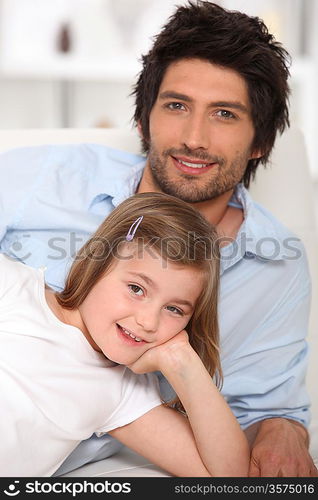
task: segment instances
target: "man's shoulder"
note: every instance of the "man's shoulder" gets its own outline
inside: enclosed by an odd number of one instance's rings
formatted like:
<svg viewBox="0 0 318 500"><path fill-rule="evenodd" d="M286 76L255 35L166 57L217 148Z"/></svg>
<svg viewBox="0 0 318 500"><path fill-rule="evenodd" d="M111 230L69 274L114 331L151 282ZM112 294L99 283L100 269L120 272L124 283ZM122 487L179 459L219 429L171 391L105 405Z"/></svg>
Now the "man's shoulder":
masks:
<svg viewBox="0 0 318 500"><path fill-rule="evenodd" d="M9 150L0 154L0 204L2 208L2 224L8 227L12 225L14 220L21 219L21 213L17 213L17 208L32 210L41 213L41 208L39 204L45 205L48 199L53 205L57 202L65 207L78 204L78 207L88 207L98 195L116 196L123 190L123 186L127 186L127 191L132 192L135 185L139 178L144 167L145 160L142 156L114 149L100 144L81 143L79 144L52 144L17 148Z"/></svg>
<svg viewBox="0 0 318 500"><path fill-rule="evenodd" d="M253 218L255 222L261 226L262 225L266 228L266 232L271 233L279 238L292 237L297 237L297 234L283 222L280 218L276 216L273 212L263 205L253 200L253 205L254 211Z"/></svg>
<svg viewBox="0 0 318 500"><path fill-rule="evenodd" d="M257 232L259 236L272 236L279 239L283 238L296 236L292 229L275 215L272 209L259 202L243 184L239 184L236 189L235 195L243 207L245 218L247 225Z"/></svg>
<svg viewBox="0 0 318 500"><path fill-rule="evenodd" d="M112 148L103 144L87 143L83 143L74 144L49 144L21 147L16 148L5 151L0 154L0 163L8 164L9 161L12 165L15 161L19 167L23 162L25 169L29 168L29 164L26 164L26 159L31 162L31 167L35 164L46 165L50 162L58 161L61 164L66 165L71 168L76 160L76 166L84 164L88 169L92 165L107 161L111 162L120 166L127 167L140 163L144 158L143 156L125 151Z"/></svg>

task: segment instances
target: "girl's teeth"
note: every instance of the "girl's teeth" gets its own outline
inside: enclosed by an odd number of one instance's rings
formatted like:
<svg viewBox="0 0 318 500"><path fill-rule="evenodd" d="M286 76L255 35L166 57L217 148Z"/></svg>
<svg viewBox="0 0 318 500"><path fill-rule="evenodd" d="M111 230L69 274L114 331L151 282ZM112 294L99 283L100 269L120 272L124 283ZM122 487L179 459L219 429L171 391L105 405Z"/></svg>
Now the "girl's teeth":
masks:
<svg viewBox="0 0 318 500"><path fill-rule="evenodd" d="M139 338L135 336L131 333L126 330L122 327L121 327L124 333L132 338L137 342L141 342L142 339Z"/></svg>

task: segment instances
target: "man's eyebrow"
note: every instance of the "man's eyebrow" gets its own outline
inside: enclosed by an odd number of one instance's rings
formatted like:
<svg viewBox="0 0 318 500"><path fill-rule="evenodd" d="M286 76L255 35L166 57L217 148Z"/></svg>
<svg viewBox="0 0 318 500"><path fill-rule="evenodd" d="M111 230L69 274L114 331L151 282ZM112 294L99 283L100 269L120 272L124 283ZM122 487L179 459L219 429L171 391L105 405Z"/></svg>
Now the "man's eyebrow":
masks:
<svg viewBox="0 0 318 500"><path fill-rule="evenodd" d="M165 91L159 94L159 99L173 99L182 100L187 102L191 102L194 100L188 96L184 94L172 91Z"/></svg>
<svg viewBox="0 0 318 500"><path fill-rule="evenodd" d="M246 105L239 101L217 101L209 103L209 107L217 107L235 109L239 110L245 113L249 113L249 109ZM187 102L193 102L193 99L185 94L180 93L172 91L165 91L159 94L159 99L174 99L181 100Z"/></svg>
<svg viewBox="0 0 318 500"><path fill-rule="evenodd" d="M214 102L210 103L210 106L213 107L219 107L226 108L237 109L245 113L249 113L249 111L248 107L244 104L238 101L216 101L218 102Z"/></svg>

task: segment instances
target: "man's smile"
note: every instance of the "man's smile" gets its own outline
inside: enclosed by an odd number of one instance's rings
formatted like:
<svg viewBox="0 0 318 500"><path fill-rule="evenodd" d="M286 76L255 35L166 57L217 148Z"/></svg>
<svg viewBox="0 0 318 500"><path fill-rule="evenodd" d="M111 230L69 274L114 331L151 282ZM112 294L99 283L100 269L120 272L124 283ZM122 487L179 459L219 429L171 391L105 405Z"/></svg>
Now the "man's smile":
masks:
<svg viewBox="0 0 318 500"><path fill-rule="evenodd" d="M207 162L199 159L195 159L183 157L178 156L178 157L171 155L173 162L177 169L184 173L188 174L197 175L202 174L210 170L214 166L218 164L214 162Z"/></svg>

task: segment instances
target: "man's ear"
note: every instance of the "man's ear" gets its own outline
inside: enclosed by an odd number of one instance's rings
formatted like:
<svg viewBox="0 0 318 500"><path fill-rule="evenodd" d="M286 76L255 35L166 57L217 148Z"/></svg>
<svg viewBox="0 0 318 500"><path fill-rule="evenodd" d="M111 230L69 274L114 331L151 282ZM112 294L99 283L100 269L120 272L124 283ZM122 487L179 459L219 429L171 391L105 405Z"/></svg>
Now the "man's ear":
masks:
<svg viewBox="0 0 318 500"><path fill-rule="evenodd" d="M142 138L143 138L142 128L140 120L138 120L137 124L137 128L139 136Z"/></svg>
<svg viewBox="0 0 318 500"><path fill-rule="evenodd" d="M265 153L258 149L256 150L251 153L250 160L257 159L261 158Z"/></svg>

